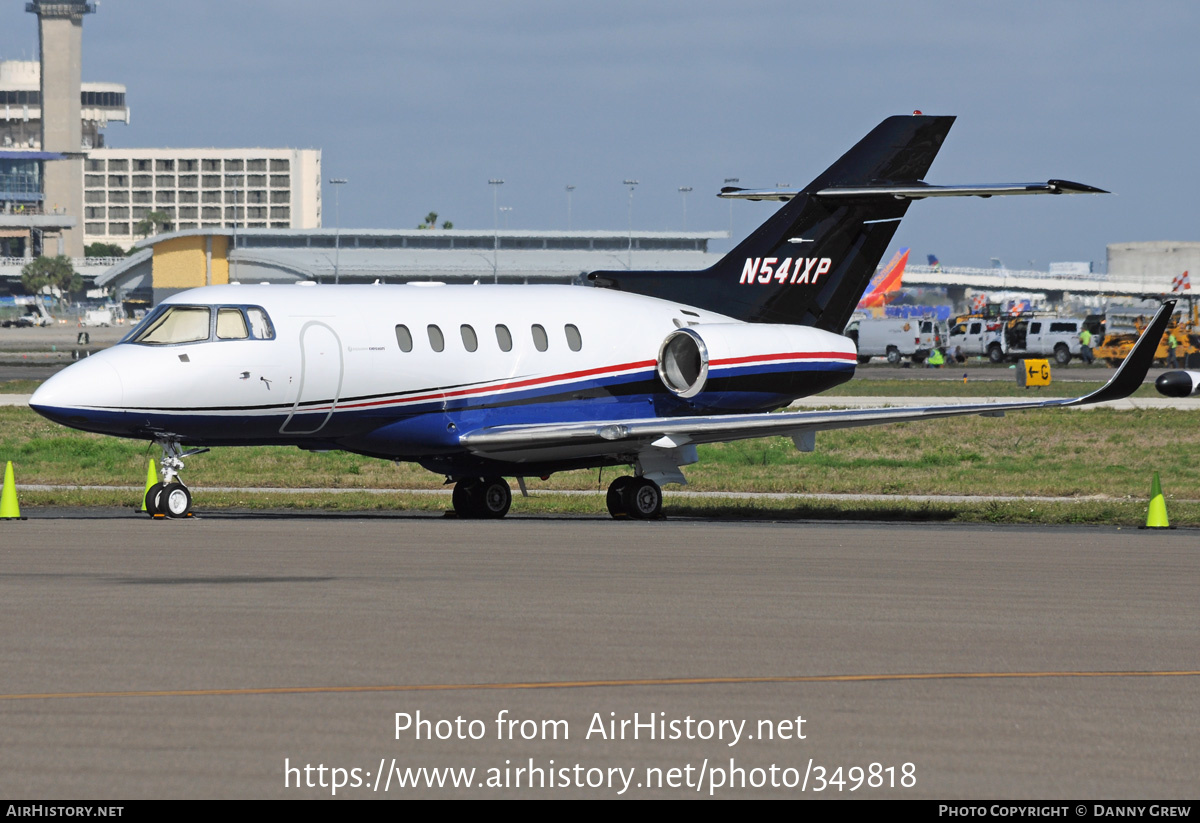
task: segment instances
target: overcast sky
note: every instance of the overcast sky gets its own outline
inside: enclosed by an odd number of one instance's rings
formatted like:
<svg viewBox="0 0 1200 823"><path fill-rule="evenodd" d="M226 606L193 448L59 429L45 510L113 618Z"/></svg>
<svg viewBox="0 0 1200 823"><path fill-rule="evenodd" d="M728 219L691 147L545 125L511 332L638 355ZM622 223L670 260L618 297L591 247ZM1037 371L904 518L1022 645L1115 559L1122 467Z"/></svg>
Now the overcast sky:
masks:
<svg viewBox="0 0 1200 823"><path fill-rule="evenodd" d="M747 186L806 183L887 115L920 111L959 117L927 179L934 183L1020 182L1060 177L1111 189L1114 196L932 200L913 204L893 243L912 247L916 263L935 252L944 264L985 266L996 256L1011 268L1068 260L1104 261L1107 242L1198 239L1200 4L1192 2L852 2L709 2L484 0L417 4L395 0L105 0L84 22L83 79L126 84L133 122L106 130L113 147L285 146L322 149L325 175L349 178L340 195L342 226L414 228L431 209L463 229L493 226L492 178L504 178L498 197L512 229L566 229L568 184L573 184L573 227L624 230L628 224L626 178L639 179L632 210L634 229L680 229L685 215L679 188L688 185L687 229L723 231L730 227L730 205L714 196L727 176ZM37 50L36 18L17 0L0 6L0 59L35 59ZM772 204L733 203L733 232L739 239L773 210ZM325 185L325 224L334 223L333 195Z"/></svg>

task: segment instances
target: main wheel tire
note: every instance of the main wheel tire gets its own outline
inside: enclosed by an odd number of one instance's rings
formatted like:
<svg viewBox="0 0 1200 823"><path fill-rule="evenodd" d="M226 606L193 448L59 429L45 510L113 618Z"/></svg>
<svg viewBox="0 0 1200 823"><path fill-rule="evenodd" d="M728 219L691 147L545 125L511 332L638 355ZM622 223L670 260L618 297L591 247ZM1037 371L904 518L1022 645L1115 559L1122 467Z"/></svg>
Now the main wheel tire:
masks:
<svg viewBox="0 0 1200 823"><path fill-rule="evenodd" d="M1054 359L1057 364L1065 366L1071 361L1072 357L1068 347L1064 344L1060 343L1055 347L1054 354Z"/></svg>
<svg viewBox="0 0 1200 823"><path fill-rule="evenodd" d="M887 362L894 365L899 363L901 358L898 348L889 346L886 351Z"/></svg>
<svg viewBox="0 0 1200 823"><path fill-rule="evenodd" d="M994 345L988 349L988 357L991 363L998 364L1004 361L1004 354L1000 347Z"/></svg>
<svg viewBox="0 0 1200 823"><path fill-rule="evenodd" d="M863 356L859 355L861 356L857 356L857 360L858 364L863 365L867 364L871 360L871 356Z"/></svg>
<svg viewBox="0 0 1200 823"><path fill-rule="evenodd" d="M477 507L475 501L481 484L479 478L462 478L455 484L452 494L452 504L456 515L460 518L464 519L477 517Z"/></svg>
<svg viewBox="0 0 1200 823"><path fill-rule="evenodd" d="M155 483L147 489L144 500L145 508L147 514L152 517L158 514L166 514L161 508L163 491L165 487L162 483Z"/></svg>
<svg viewBox="0 0 1200 823"><path fill-rule="evenodd" d="M472 496L476 510L476 516L487 519L501 519L509 512L512 497L509 485L503 478L493 478L485 480L477 486Z"/></svg>
<svg viewBox="0 0 1200 823"><path fill-rule="evenodd" d="M183 484L176 482L167 485L163 488L159 503L162 513L171 518L182 518L187 516L191 509L192 499L189 491Z"/></svg>
<svg viewBox="0 0 1200 823"><path fill-rule="evenodd" d="M633 519L644 520L657 518L661 515L662 503L662 491L657 483L644 477L636 477L624 488L623 495L626 513Z"/></svg>
<svg viewBox="0 0 1200 823"><path fill-rule="evenodd" d="M611 483L607 491L606 502L610 515L615 518L628 517L624 501L624 490L634 478L630 476L620 476Z"/></svg>

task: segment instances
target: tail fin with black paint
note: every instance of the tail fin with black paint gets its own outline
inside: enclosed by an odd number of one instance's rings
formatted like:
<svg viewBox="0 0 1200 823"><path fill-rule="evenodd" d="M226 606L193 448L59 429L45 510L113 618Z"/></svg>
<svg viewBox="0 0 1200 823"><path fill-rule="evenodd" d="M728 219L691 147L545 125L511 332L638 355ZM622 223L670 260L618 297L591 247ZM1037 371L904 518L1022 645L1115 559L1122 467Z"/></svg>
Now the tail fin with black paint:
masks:
<svg viewBox="0 0 1200 823"><path fill-rule="evenodd" d="M881 183L911 183L923 179L955 118L946 116L894 116L886 119L711 268L694 272L595 272L588 276L597 285L687 303L748 321L808 325L840 333L879 262L910 202L895 197L827 198L816 193L831 187L875 186Z"/></svg>
<svg viewBox="0 0 1200 823"><path fill-rule="evenodd" d="M712 267L698 271L600 271L588 275L595 285L693 305L750 322L799 324L841 334L911 201L928 197L1103 193L1101 189L1060 179L1039 183L933 186L923 180L956 118L916 114L887 118L827 169L800 191L753 191L725 188L720 196L756 200L783 200L786 204Z"/></svg>

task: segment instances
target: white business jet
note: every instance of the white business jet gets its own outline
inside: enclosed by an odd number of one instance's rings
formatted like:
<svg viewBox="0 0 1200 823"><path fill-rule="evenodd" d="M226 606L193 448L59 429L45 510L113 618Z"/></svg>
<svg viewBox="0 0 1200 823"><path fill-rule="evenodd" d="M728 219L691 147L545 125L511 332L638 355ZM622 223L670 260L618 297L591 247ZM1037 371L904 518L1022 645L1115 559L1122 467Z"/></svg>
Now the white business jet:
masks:
<svg viewBox="0 0 1200 823"><path fill-rule="evenodd" d="M596 272L589 276L593 287L510 285L229 285L188 290L168 298L120 343L58 373L35 392L30 405L51 420L82 430L155 441L163 450L161 482L149 489L145 502L151 515L188 516L193 500L180 478L184 458L213 446L273 444L413 461L455 483L453 505L459 516L499 518L512 503L507 477L525 478L585 467L632 465L634 470L608 487L608 508L615 517L654 518L662 511L661 483L686 483L680 468L696 461L698 444L774 435L790 436L801 450L812 450L818 430L1033 408L1078 405L1127 396L1143 381L1172 304L1160 311L1128 359L1104 388L1080 398L994 404L770 413L853 377L856 346L841 333L911 201L933 196L1093 193L1100 189L1064 181L1015 185L933 186L922 181L955 118L918 115L888 118L809 185L796 191L726 189L722 196L783 201L785 205L712 268L692 272Z"/></svg>

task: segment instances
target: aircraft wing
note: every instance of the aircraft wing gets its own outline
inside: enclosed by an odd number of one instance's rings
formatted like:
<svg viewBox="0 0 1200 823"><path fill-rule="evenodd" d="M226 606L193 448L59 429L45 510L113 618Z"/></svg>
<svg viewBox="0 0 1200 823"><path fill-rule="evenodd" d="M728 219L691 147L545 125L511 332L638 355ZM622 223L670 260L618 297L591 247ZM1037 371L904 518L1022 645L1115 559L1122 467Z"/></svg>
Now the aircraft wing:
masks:
<svg viewBox="0 0 1200 823"><path fill-rule="evenodd" d="M1176 303L1166 300L1111 380L1099 389L1082 397L995 403L956 404L921 407L863 409L634 419L622 421L593 421L489 427L465 433L459 441L473 453L486 457L532 450L583 447L595 452L617 454L637 451L648 446L671 448L685 445L721 442L769 436L792 436L799 445L817 431L969 415L1002 416L1008 411L1089 405L1128 397L1144 380Z"/></svg>

